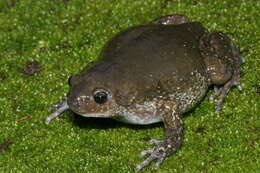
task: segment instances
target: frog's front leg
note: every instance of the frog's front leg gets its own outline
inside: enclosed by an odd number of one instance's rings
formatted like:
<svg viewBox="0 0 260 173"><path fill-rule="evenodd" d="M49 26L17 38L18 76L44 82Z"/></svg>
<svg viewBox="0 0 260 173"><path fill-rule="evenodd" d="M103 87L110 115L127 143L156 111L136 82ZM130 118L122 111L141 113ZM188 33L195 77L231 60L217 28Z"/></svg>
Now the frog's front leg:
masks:
<svg viewBox="0 0 260 173"><path fill-rule="evenodd" d="M183 123L181 119L181 114L177 111L176 107L175 109L164 108L166 109L164 115L163 119L165 128L165 139L162 141L152 139L154 140L149 141L156 146L155 147L151 149L144 151L141 152L141 157L148 155L148 157L141 163L136 167L136 171L140 170L149 164L154 160L156 160L155 167L157 168L162 163L165 158L173 153L179 149L182 143L183 139Z"/></svg>
<svg viewBox="0 0 260 173"><path fill-rule="evenodd" d="M49 108L50 112L52 110L56 110L56 111L49 115L45 120L45 124L47 124L48 125L51 120L55 118L61 114L66 110L70 108L69 107L67 103L67 97L64 98L57 103L53 105Z"/></svg>
<svg viewBox="0 0 260 173"><path fill-rule="evenodd" d="M63 106L65 102L66 104L67 102L67 97L65 97L63 98L56 103L51 105L50 107L49 105L48 111L51 111L49 112L57 110Z"/></svg>

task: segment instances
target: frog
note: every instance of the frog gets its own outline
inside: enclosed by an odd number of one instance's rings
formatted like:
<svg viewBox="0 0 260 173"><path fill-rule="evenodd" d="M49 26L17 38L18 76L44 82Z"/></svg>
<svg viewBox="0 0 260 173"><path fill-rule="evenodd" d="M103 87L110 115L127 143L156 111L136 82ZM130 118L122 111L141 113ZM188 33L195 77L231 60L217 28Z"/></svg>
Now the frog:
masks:
<svg viewBox="0 0 260 173"><path fill-rule="evenodd" d="M124 123L139 125L147 125L155 123L162 122L165 130L165 136L163 140L151 139L149 142L155 146L152 148L141 152L140 156L146 159L136 166L135 170L139 171L154 161L154 167L158 168L167 157L178 151L183 142L184 125L183 120L183 115L198 105L204 98L211 86L214 86L214 93L209 99L216 102L215 112L219 112L229 91L233 87L237 87L240 91L242 88L240 82L241 65L245 59L240 55L239 50L227 35L220 31L209 31L199 22L191 22L186 15L180 14L172 14L157 18L149 23L142 25L134 26L120 32L107 42L101 51L98 61L93 66L84 68L79 74L72 75L68 81L70 89L66 97L50 108L56 110L46 118L45 123L48 124L51 120L60 115L66 110L69 110L84 117L111 118Z"/></svg>

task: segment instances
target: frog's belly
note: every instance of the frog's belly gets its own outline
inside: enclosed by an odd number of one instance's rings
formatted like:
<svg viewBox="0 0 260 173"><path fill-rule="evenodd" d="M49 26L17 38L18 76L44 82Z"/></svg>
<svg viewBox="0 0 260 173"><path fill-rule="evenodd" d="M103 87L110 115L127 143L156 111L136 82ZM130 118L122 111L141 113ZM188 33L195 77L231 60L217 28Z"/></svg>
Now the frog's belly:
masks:
<svg viewBox="0 0 260 173"><path fill-rule="evenodd" d="M195 71L191 72L190 83L184 90L176 88L172 89L173 92L167 93L169 94L164 97L169 100L166 102L170 105L164 104L169 107L172 105L176 105L180 114L184 113L188 111L192 108L203 99L208 89L210 83L206 75L201 75L201 73ZM119 112L116 114L118 115L115 119L119 121L131 124L150 124L158 122L163 121L163 116L164 110L160 110L161 108L160 106L158 107L161 96L157 96L159 97L152 99L152 101L147 101L140 105L136 105L131 107L132 108L127 108L121 107ZM183 86L187 83L185 83L180 86Z"/></svg>
<svg viewBox="0 0 260 173"><path fill-rule="evenodd" d="M138 104L130 108L127 108L121 107L117 114L119 116L112 117L118 121L130 124L143 125L155 123L160 122L163 120L162 115L159 114L161 113L158 113L155 105L156 103L152 101L148 101L141 105Z"/></svg>
<svg viewBox="0 0 260 173"><path fill-rule="evenodd" d="M153 116L149 115L145 116L140 116L136 114L134 114L128 113L130 114L126 114L123 116L119 116L114 118L115 120L129 124L144 125L151 124L155 123L163 121L162 120L162 118L158 116Z"/></svg>

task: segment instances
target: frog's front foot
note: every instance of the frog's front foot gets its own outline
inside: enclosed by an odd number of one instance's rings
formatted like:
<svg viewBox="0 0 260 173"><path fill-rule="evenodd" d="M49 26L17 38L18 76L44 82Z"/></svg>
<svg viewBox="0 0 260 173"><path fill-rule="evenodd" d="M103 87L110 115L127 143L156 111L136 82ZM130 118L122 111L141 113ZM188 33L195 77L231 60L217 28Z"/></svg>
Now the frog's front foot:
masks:
<svg viewBox="0 0 260 173"><path fill-rule="evenodd" d="M220 97L219 98L216 105L215 110L216 112L220 112L221 111L224 100L228 93L230 89L230 88L235 87L237 87L241 92L242 90L242 88L239 81L239 74L234 74L231 80L228 81L225 85L220 87L216 86L214 86L214 94L210 97L210 101L213 101L216 97Z"/></svg>
<svg viewBox="0 0 260 173"><path fill-rule="evenodd" d="M67 97L65 97L56 104L52 105L49 109L50 110L56 110L56 111L49 115L45 120L45 124L47 124L48 125L51 120L55 118L61 114L66 110L70 108L69 107L67 103Z"/></svg>
<svg viewBox="0 0 260 173"><path fill-rule="evenodd" d="M151 149L147 150L141 152L140 155L142 157L149 155L148 158L138 165L136 167L136 171L140 171L141 169L145 167L149 164L154 160L157 160L154 167L157 168L158 168L163 161L169 154L170 153L172 153L172 149L171 146L166 144L167 143L162 141L156 140L152 140L149 142L153 144L156 146Z"/></svg>
<svg viewBox="0 0 260 173"><path fill-rule="evenodd" d="M239 56L238 60L240 61L236 64L239 64L239 68L238 66L236 70L235 69L231 78L231 79L222 86L220 86L214 85L214 92L212 96L210 97L210 101L213 102L216 97L220 97L219 98L217 101L217 103L215 109L216 112L220 112L222 108L222 106L224 102L224 100L228 93L231 87L236 87L240 90L238 91L242 91L242 87L240 83L240 64L245 62L244 58L241 56Z"/></svg>
<svg viewBox="0 0 260 173"><path fill-rule="evenodd" d="M237 87L241 92L242 90L242 88L239 80L240 78L240 71L235 71L231 79L226 83L222 86L220 86L214 85L214 92L212 96L210 97L210 101L213 102L216 97L220 97L219 98L217 101L217 103L215 109L216 112L220 112L225 98L227 95L231 87Z"/></svg>
<svg viewBox="0 0 260 173"><path fill-rule="evenodd" d="M49 112L54 111L58 109L63 106L64 103L67 102L67 97L64 97L64 98L60 100L56 103L51 105L52 106L49 106L48 110Z"/></svg>

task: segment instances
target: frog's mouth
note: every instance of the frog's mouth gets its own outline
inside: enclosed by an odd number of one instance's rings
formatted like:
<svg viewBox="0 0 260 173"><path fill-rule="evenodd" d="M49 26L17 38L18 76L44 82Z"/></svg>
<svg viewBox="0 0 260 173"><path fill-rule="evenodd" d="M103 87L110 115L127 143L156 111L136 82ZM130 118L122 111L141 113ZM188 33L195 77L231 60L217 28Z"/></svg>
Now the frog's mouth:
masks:
<svg viewBox="0 0 260 173"><path fill-rule="evenodd" d="M69 109L77 114L78 114L84 117L91 117L98 118L102 118L115 117L113 116L109 113L89 113L79 112L78 110L74 110L70 108L67 102L67 99L65 99L63 100L59 103L55 105L54 106L55 110L56 108L57 110L48 116L45 120L45 124L49 124L51 120L52 120L60 115L65 111Z"/></svg>
<svg viewBox="0 0 260 173"><path fill-rule="evenodd" d="M100 118L104 118L111 117L114 115L108 110L102 110L102 108L99 109L98 107L93 107L95 108L89 107L84 107L84 104L81 108L81 106L78 106L78 107L68 103L69 110L70 110L75 113L84 117L89 117Z"/></svg>
<svg viewBox="0 0 260 173"><path fill-rule="evenodd" d="M111 117L109 118L114 117L109 113L81 113L71 110L74 112L77 114L78 114L84 117L88 117L99 118L106 118Z"/></svg>

